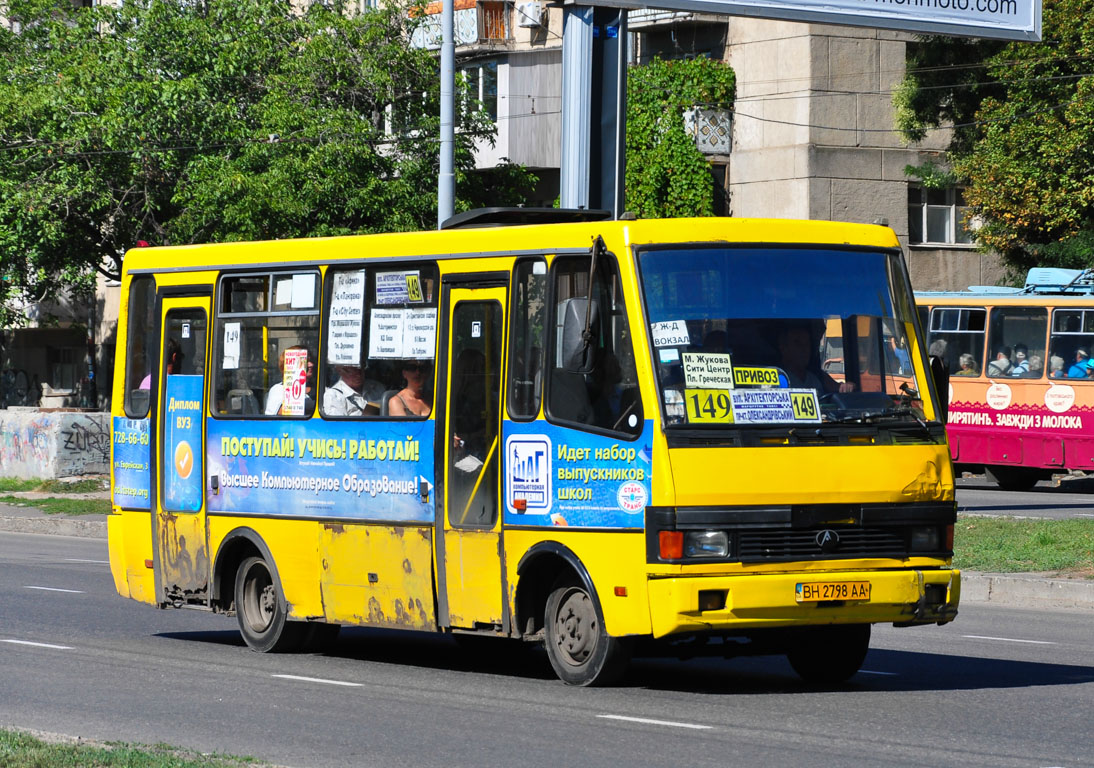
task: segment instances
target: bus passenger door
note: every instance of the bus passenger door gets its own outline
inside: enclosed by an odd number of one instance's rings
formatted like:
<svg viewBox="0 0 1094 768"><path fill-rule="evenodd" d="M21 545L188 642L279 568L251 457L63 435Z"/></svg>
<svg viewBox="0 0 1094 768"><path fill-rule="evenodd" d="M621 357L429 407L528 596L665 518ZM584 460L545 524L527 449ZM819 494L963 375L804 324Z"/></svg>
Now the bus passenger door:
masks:
<svg viewBox="0 0 1094 768"><path fill-rule="evenodd" d="M502 628L503 596L501 549L501 517L499 513L500 415L500 391L505 288L451 288L446 291L447 335L445 424L442 538L438 561L440 621L454 628Z"/></svg>
<svg viewBox="0 0 1094 768"><path fill-rule="evenodd" d="M157 465L153 543L156 589L159 602L204 603L208 598L209 562L204 493L204 400L207 351L207 330L210 301L208 296L182 298L166 297L161 298L158 383L158 399L155 416L153 456Z"/></svg>

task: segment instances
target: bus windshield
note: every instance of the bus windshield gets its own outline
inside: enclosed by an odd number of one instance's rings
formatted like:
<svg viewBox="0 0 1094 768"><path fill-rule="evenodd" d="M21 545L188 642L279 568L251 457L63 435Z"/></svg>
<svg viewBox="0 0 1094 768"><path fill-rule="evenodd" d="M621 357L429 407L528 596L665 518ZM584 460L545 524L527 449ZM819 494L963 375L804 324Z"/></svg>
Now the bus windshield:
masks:
<svg viewBox="0 0 1094 768"><path fill-rule="evenodd" d="M927 383L917 380L912 362L914 329L911 306L893 275L900 274L895 255L880 251L763 247L686 246L641 251L639 260L666 425L710 428L808 423L924 423L922 392Z"/></svg>

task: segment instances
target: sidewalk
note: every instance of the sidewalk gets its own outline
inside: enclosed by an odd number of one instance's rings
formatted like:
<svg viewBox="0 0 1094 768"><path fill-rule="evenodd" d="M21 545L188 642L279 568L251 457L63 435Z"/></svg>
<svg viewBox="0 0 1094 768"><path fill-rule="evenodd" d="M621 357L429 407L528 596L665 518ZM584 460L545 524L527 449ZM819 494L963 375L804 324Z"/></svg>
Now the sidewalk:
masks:
<svg viewBox="0 0 1094 768"><path fill-rule="evenodd" d="M998 605L1020 608L1038 607L1094 610L1094 579L1053 578L1048 574L1025 573L1015 574L995 574L963 571L961 602L986 602ZM86 515L82 516L48 515L34 507L21 507L0 503L0 532L36 533L106 539L106 515ZM43 496L47 494L18 493L13 495L26 497ZM110 498L106 491L87 496Z"/></svg>

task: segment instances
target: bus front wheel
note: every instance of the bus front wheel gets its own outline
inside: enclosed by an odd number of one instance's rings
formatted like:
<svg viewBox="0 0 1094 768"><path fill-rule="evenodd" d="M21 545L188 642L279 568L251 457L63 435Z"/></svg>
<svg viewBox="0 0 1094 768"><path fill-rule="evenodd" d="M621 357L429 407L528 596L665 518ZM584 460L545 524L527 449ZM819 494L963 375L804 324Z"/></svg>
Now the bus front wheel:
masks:
<svg viewBox="0 0 1094 768"><path fill-rule="evenodd" d="M593 596L574 580L562 580L555 585L548 598L545 611L545 642L548 658L557 676L567 684L581 686L607 685L616 681L622 676L628 661L628 648L623 640L609 636L604 629L601 613Z"/></svg>
<svg viewBox="0 0 1094 768"><path fill-rule="evenodd" d="M857 625L840 625L809 628L794 632L787 653L787 657L792 667L805 682L818 685L831 685L844 682L859 671L868 651L871 631L870 624Z"/></svg>
<svg viewBox="0 0 1094 768"><path fill-rule="evenodd" d="M254 556L244 559L236 574L235 585L235 602L237 619L242 637L251 649L261 652L282 652L296 650L304 638L307 627L301 623L288 621L284 607L284 602L269 566L261 557Z"/></svg>

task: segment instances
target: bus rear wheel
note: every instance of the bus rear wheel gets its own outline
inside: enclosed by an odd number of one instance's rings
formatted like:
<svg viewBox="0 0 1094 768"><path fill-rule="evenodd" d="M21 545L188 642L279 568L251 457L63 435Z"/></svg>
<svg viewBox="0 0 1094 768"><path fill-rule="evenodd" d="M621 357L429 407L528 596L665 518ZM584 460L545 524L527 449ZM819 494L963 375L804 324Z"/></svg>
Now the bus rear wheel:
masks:
<svg viewBox="0 0 1094 768"><path fill-rule="evenodd" d="M565 683L578 686L596 686L613 684L622 676L629 659L629 650L624 640L609 636L604 629L601 613L594 596L574 580L564 579L556 583L547 600L545 612L545 644L548 657L557 676Z"/></svg>
<svg viewBox="0 0 1094 768"><path fill-rule="evenodd" d="M1027 491L1033 488L1044 475L1042 471L1034 468L1026 467L996 466L985 467L986 474L1002 489L1012 491Z"/></svg>
<svg viewBox="0 0 1094 768"><path fill-rule="evenodd" d="M831 685L844 682L858 672L861 667L869 648L871 629L869 624L857 625L842 625L808 628L794 632L787 653L787 657L792 667L805 682L816 685Z"/></svg>
<svg viewBox="0 0 1094 768"><path fill-rule="evenodd" d="M242 637L250 648L259 652L283 652L296 650L305 638L307 628L304 624L287 620L283 597L268 565L261 557L253 556L243 560L236 574L234 593L237 619Z"/></svg>

